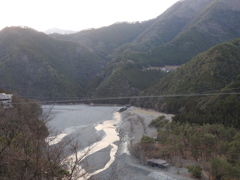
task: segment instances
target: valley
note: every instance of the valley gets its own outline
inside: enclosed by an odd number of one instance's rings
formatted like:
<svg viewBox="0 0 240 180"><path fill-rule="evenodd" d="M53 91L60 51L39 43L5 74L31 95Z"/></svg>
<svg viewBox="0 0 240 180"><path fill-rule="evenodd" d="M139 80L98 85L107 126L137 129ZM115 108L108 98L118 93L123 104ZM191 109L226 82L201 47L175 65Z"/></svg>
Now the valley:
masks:
<svg viewBox="0 0 240 180"><path fill-rule="evenodd" d="M239 140L240 118L240 6L239 0L186 0L177 2L156 18L140 22L120 22L97 29L88 29L68 34L47 34L28 27L20 26L6 27L0 31L0 93L13 94L11 109L0 106L0 123L12 122L12 126L22 133L22 129L18 129L14 118L28 128L28 134L35 135L30 122L32 117L36 126L42 126L46 127L47 123L39 123L39 111L38 105L55 104L73 105L78 104L98 104L110 106L132 106L174 115L170 123L162 117L155 117L145 127L155 129L155 134L141 133L137 135L138 142L136 146L127 147L130 151L134 149L139 153L136 158L143 164L150 158L166 159L179 167L185 158L195 162L196 167L191 165L189 169L195 178L202 178L202 172L207 173L209 179L240 179L240 144ZM0 133L0 148L4 151L5 146L11 150L11 145L5 143L15 135L1 128ZM138 113L130 115L120 122L131 123L132 131L142 121ZM13 177L7 166L5 159L4 164L0 164L0 168L6 165L6 171L0 173ZM47 132L39 132L41 136L41 147L48 147L42 140L47 136ZM20 153L24 147L18 147L20 140L12 146ZM99 177L103 177L112 171L108 168L103 173L99 173ZM115 157L120 161L113 163L115 167L123 165L120 157ZM69 124L64 115L65 119L61 121L60 125ZM123 126L122 131L127 130L130 126ZM94 134L91 128L85 130ZM11 123L7 127L12 131ZM135 168L129 170L134 174ZM52 173L59 174L55 169ZM31 148L37 148L31 143ZM124 179L122 173L119 179ZM43 161L48 162L44 156ZM126 115L128 111L121 113ZM113 123L111 127L117 127ZM106 152L111 150L107 147ZM27 121L22 122L25 117ZM74 129L72 124L70 130ZM156 136L160 140L156 141Z"/></svg>

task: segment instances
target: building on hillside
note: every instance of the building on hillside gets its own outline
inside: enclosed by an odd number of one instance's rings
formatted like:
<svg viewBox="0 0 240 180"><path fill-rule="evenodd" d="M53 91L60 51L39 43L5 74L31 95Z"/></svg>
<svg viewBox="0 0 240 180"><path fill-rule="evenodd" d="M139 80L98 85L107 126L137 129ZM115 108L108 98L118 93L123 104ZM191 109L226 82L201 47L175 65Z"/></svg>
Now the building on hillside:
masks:
<svg viewBox="0 0 240 180"><path fill-rule="evenodd" d="M163 67L157 67L151 66L147 68L142 69L145 71L146 70L160 70L166 73L171 72L176 70L179 66L166 65Z"/></svg>
<svg viewBox="0 0 240 180"><path fill-rule="evenodd" d="M12 107L12 96L14 95L10 94L0 93L0 104L3 108L7 108Z"/></svg>
<svg viewBox="0 0 240 180"><path fill-rule="evenodd" d="M153 167L163 168L167 168L171 165L169 164L164 160L158 159L148 159L146 164Z"/></svg>

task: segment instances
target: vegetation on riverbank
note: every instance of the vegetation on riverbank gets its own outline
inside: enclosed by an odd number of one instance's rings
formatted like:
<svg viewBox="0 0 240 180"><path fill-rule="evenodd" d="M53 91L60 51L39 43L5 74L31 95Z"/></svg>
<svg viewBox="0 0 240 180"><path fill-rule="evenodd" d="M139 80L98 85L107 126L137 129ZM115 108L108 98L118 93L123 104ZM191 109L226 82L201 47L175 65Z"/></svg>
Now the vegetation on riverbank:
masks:
<svg viewBox="0 0 240 180"><path fill-rule="evenodd" d="M152 121L151 125L157 127L158 131L157 141L153 141L153 138L144 136L140 144L141 149L146 158L159 158L168 160L171 164L179 166L189 166L189 170L196 174L199 178L198 172L194 170L192 165L184 162L190 160L196 165L200 166L207 174L215 179L240 179L240 134L239 130L232 127L226 127L220 124L206 124L202 125L186 123L181 123L177 122L167 123L159 118ZM161 126L158 125L162 122ZM160 123L156 123L157 120Z"/></svg>

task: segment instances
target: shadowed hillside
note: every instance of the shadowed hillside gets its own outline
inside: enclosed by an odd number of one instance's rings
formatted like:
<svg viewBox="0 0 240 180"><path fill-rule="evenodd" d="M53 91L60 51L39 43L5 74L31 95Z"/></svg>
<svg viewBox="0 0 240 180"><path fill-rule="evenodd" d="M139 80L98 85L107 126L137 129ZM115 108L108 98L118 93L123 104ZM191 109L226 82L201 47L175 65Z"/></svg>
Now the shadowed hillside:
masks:
<svg viewBox="0 0 240 180"><path fill-rule="evenodd" d="M240 56L240 39L234 41L218 45L200 54L187 63L178 68L176 71L163 78L154 86L146 90L142 95L154 96L158 96L158 97L141 100L133 100L134 103L149 108L153 108L160 111L164 111L174 113L181 113L181 116L176 116L175 120L180 121L186 121L198 123L222 123L225 125L232 125L240 127L239 111L237 110L240 108L239 99Z"/></svg>
<svg viewBox="0 0 240 180"><path fill-rule="evenodd" d="M3 29L0 33L0 74L1 78L0 80L1 88L7 89L25 96L33 96L41 99L50 98L54 98L63 96L67 97L79 95L83 92L83 87L87 80L93 77L105 64L103 60L93 53L89 51L86 47L75 43L55 40L44 34L28 28L12 27Z"/></svg>
<svg viewBox="0 0 240 180"><path fill-rule="evenodd" d="M124 74L127 64L131 62L132 69L141 71L141 69L156 66L158 67L166 65L180 65L187 62L199 53L206 50L215 45L240 37L240 32L238 27L240 26L239 16L240 10L240 3L236 0L219 1L211 0L202 1L198 0L185 0L187 1L178 2L157 18L153 24L140 35L130 44L126 44L115 50L120 55L103 70L98 78L101 79L96 86L99 86L95 94L101 93L102 89L106 89L108 86L115 87L111 93L113 95L118 96L122 93L116 89L122 89L122 85L118 87L118 84L125 84L124 87L137 88L129 77L121 76L117 79L116 78L117 74ZM162 78L157 75L158 71L155 71L156 75L150 76L144 79L140 78L133 79L141 83L156 82L152 76ZM133 50L131 47L137 47ZM126 88L124 92L128 91ZM181 22L183 24L177 24ZM116 84L113 82L119 82ZM145 72L142 71L143 75Z"/></svg>
<svg viewBox="0 0 240 180"><path fill-rule="evenodd" d="M218 44L232 40L240 37L240 23L239 19L240 15L240 4L238 0L185 0L176 3L162 14L156 18L148 21L131 23L124 22L115 24L97 29L91 29L68 35L53 34L49 36L31 29L14 27L10 28L6 28L0 32L0 71L2 78L0 82L2 88L11 90L25 96L46 97L54 98L64 96L68 98L72 96L117 97L137 95L140 92L154 85L169 73L159 70L166 65L180 65L186 63L198 54ZM145 70L150 68L150 72Z"/></svg>

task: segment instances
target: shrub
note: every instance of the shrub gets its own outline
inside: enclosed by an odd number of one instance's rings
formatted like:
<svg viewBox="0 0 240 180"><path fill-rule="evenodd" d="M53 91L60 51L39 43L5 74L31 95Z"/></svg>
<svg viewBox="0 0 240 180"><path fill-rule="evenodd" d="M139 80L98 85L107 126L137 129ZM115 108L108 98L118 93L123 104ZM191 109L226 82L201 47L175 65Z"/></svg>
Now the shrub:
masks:
<svg viewBox="0 0 240 180"><path fill-rule="evenodd" d="M155 128L163 127L170 121L164 118L167 118L164 116L159 116L159 117L151 121L151 124L150 122L149 127L157 127Z"/></svg>
<svg viewBox="0 0 240 180"><path fill-rule="evenodd" d="M188 167L188 172L192 173L193 177L200 179L202 176L202 168L198 165L194 165L192 166L188 166L187 169Z"/></svg>
<svg viewBox="0 0 240 180"><path fill-rule="evenodd" d="M147 136L144 135L141 139L141 143L152 144L150 143L155 143L155 139L151 137Z"/></svg>

